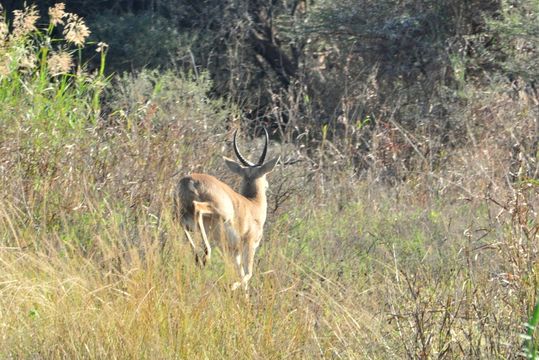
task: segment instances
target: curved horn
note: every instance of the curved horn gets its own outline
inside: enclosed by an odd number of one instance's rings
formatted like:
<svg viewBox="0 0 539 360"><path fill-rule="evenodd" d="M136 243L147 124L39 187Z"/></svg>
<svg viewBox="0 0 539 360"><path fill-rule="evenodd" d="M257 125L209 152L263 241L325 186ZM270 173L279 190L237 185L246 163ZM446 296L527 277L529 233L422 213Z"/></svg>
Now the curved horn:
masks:
<svg viewBox="0 0 539 360"><path fill-rule="evenodd" d="M233 148L237 158L243 165L251 167L252 167L256 166L250 162L243 157L239 151L236 140L237 136L237 130L235 130L233 138Z"/></svg>
<svg viewBox="0 0 539 360"><path fill-rule="evenodd" d="M265 160L265 159L267 152L268 144L269 140L269 136L266 128L264 127L265 138L265 142L263 151L259 160L256 166L262 166Z"/></svg>

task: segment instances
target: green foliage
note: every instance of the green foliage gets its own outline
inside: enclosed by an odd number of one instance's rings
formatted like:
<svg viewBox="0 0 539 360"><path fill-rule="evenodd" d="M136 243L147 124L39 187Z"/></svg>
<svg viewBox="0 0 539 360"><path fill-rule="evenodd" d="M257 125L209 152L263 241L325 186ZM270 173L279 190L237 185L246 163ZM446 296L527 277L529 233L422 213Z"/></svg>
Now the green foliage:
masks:
<svg viewBox="0 0 539 360"><path fill-rule="evenodd" d="M535 304L530 320L526 324L527 329L525 337L524 352L528 359L534 359L534 360L538 358L537 346L537 342L534 337L534 335L536 328L539 323L539 302Z"/></svg>
<svg viewBox="0 0 539 360"><path fill-rule="evenodd" d="M208 78L208 74L181 73L169 71L144 70L135 74L126 73L121 76L117 76L107 94L107 104L112 109L121 109L116 115L123 116L130 114L143 117L148 107L154 107L156 112L152 119L156 126L162 126L168 123L178 122L178 118L187 118L194 122L204 122L213 129L224 122L229 111L221 99L211 99L208 95L211 89L212 83ZM198 104L196 107L191 104ZM179 114L180 110L184 113Z"/></svg>
<svg viewBox="0 0 539 360"><path fill-rule="evenodd" d="M48 142L62 141L65 137L76 133L96 123L100 110L99 98L107 80L104 76L104 70L101 66L99 71L91 74L85 71L85 65L80 62L80 52L87 35L87 29L80 18L62 11L57 23L51 22L47 28L39 29L35 26L39 18L35 7L29 7L16 13L13 28L9 33L7 23L0 24L0 28L4 29L4 39L0 47L1 62L0 67L0 101L3 105L0 111L4 135L8 135L14 127L18 127L23 122L28 130L36 133L33 145L39 148ZM98 48L103 64L106 52L105 46ZM57 38L53 35L61 31L60 27L64 22L63 38Z"/></svg>
<svg viewBox="0 0 539 360"><path fill-rule="evenodd" d="M496 47L503 51L501 54L491 53L499 58L503 65L504 69L508 75L516 80L520 78L526 83L533 83L539 78L539 74L538 70L539 66L538 54L539 44L539 3L535 0L524 0L522 1L502 1L501 13L498 19L489 21L488 24L496 39Z"/></svg>
<svg viewBox="0 0 539 360"><path fill-rule="evenodd" d="M129 13L119 15L109 12L88 19L93 31L93 38L100 39L106 39L110 46L108 66L114 71L121 73L125 71L138 71L144 68L154 69L159 68L171 68L176 64L191 63L189 52L191 42L188 36L180 34L172 22L167 18L147 12L137 14Z"/></svg>

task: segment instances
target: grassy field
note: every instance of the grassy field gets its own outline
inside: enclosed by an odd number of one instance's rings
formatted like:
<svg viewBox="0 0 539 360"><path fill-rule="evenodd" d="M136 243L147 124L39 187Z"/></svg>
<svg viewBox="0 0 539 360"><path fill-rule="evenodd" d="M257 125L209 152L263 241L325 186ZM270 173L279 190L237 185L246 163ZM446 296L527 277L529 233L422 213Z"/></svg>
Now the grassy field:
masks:
<svg viewBox="0 0 539 360"><path fill-rule="evenodd" d="M238 180L226 171L220 156L231 154L231 130L241 124L225 121L237 111L228 104L207 98L210 82L202 75L148 72L109 79L100 72L89 74L76 62L77 43L65 43L76 48L69 71L54 73L50 60L55 50L46 48L46 33L30 36L22 32L6 41L0 51L12 62L4 62L0 86L0 358L213 359L335 359L438 358L503 359L535 356L533 332L525 327L537 302L538 206L538 181L518 175L527 162L523 160L514 168L500 138L526 132L531 121L525 104L504 107L503 98L495 101L503 111L513 111L517 121L510 124L495 116L489 130L478 134L470 149L453 149L444 166L429 172L417 172L401 182L391 185L372 176L356 177L351 167L312 166L308 161L280 167L270 175L269 217L248 296L240 291L230 292L230 285L236 280L230 261L218 252L204 269L198 268L172 213L172 189L182 175L193 170L215 174L236 186ZM299 152L291 145L272 143L270 153L286 157ZM18 56L31 59L27 68ZM507 180L511 170L517 179Z"/></svg>

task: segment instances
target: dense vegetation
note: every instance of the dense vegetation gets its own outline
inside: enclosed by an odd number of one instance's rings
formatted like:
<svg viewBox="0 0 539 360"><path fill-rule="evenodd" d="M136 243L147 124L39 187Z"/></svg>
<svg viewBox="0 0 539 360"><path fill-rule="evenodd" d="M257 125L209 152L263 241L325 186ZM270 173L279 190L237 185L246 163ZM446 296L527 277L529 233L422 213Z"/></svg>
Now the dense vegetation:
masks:
<svg viewBox="0 0 539 360"><path fill-rule="evenodd" d="M294 358L537 358L539 219L539 98L536 90L539 37L539 2L532 0L506 2L492 1L217 1L71 1L68 8L42 0L26 8L4 1L5 21L0 24L0 358L212 358L269 359ZM241 128L246 153L256 154L260 124L271 129L271 154L281 154L284 163L270 176L269 218L248 296L229 290L235 275L228 258L217 255L205 269L198 269L172 213L171 191L181 175L193 170L208 172L235 184L238 180L225 170L220 155L229 155L232 130Z"/></svg>

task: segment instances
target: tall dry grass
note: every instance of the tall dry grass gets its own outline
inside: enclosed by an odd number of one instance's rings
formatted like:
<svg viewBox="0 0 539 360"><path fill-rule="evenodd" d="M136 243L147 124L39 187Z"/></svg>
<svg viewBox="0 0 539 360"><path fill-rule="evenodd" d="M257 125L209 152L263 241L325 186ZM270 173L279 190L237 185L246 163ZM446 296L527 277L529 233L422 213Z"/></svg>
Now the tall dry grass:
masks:
<svg viewBox="0 0 539 360"><path fill-rule="evenodd" d="M226 120L236 112L230 105L207 98L210 81L203 76L150 72L115 78L108 86L99 74L88 74L81 63L65 74L51 74L40 41L47 36L33 28L15 43L7 36L1 51L10 58L22 48L38 53L41 65L30 70L14 67L2 76L0 149L0 358L227 358L254 359L311 358L516 358L524 354L534 357L534 332L524 328L536 303L538 235L538 183L529 175L530 154L511 154L513 137L520 140L522 150L529 149L529 129L536 121L526 104L496 95L481 97L481 106L469 108L470 119L469 146L449 153L443 167L407 176L407 180L391 187L382 182L359 180L351 168L329 161L312 166L308 160L280 168L270 176L270 217L257 259L249 297L228 290L235 277L227 258L219 255L207 268L198 269L172 215L171 191L180 174L193 170L210 172L234 184L237 179L226 173L219 155L231 152ZM272 144L269 152L302 153L285 145ZM104 85L106 105L100 101Z"/></svg>

